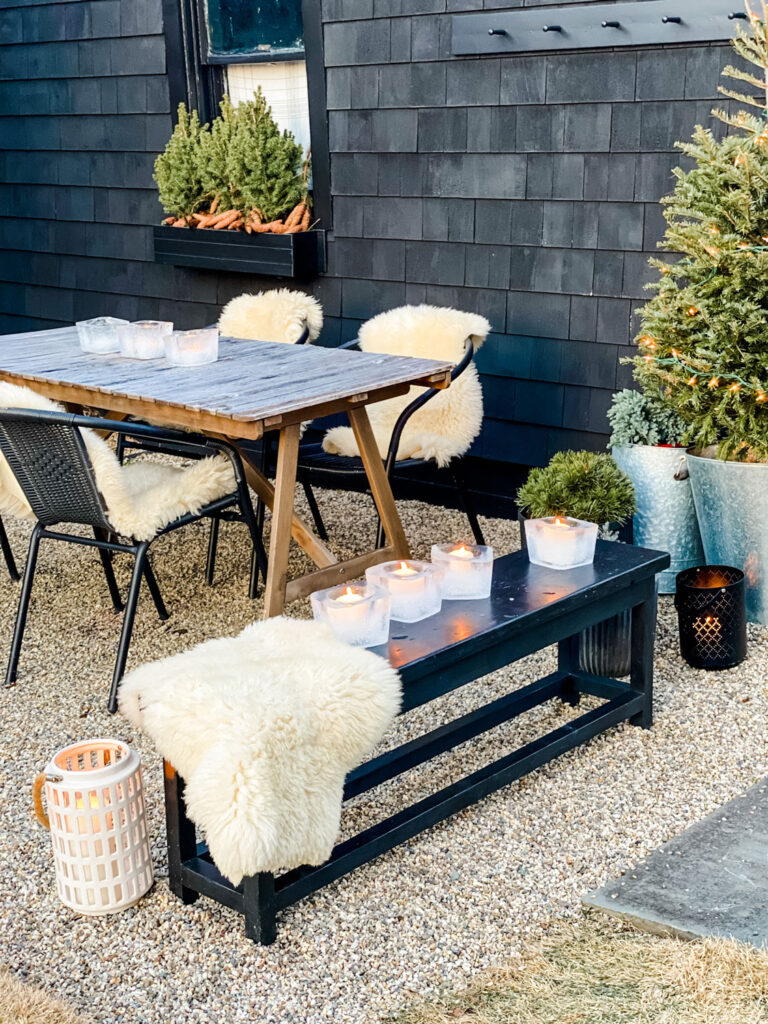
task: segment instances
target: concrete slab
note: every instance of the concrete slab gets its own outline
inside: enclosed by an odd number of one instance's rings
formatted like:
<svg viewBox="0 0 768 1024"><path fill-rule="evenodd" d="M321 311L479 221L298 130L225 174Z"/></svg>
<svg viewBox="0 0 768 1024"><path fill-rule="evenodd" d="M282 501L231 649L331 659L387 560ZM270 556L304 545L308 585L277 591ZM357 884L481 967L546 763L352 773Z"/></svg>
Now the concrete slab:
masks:
<svg viewBox="0 0 768 1024"><path fill-rule="evenodd" d="M646 860L625 875L583 898L585 904L626 920L647 931L693 938L707 935L736 938L759 947L768 944L768 778L747 791L657 850Z"/></svg>

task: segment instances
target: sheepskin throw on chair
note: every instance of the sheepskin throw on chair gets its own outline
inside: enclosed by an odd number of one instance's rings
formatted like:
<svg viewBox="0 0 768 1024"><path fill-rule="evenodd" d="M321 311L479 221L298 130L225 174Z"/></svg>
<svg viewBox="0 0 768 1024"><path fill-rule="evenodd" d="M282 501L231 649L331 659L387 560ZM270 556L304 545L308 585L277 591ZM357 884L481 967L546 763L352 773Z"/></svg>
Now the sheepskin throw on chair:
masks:
<svg viewBox="0 0 768 1024"><path fill-rule="evenodd" d="M109 522L120 535L147 542L171 522L188 513L197 514L202 507L233 491L236 485L230 461L220 456L202 459L187 467L142 460L121 465L111 447L93 430L81 429L81 434L106 508ZM0 455L0 509L23 518L36 518L4 456ZM0 409L12 408L59 412L65 411L63 407L26 387L0 382Z"/></svg>
<svg viewBox="0 0 768 1024"><path fill-rule="evenodd" d="M151 737L162 756L173 765L185 782L185 803L190 819L204 831L211 855L219 870L234 884L257 873L323 863L329 856L338 837L345 775L372 750L400 709L400 677L387 661L369 651L344 645L321 623L279 617L252 624L237 637L213 640L183 653L139 668L126 677L120 689L120 710Z"/></svg>
<svg viewBox="0 0 768 1024"><path fill-rule="evenodd" d="M309 332L309 342L316 340L323 327L323 310L318 300L304 293L288 289L276 289L255 294L242 294L234 298L223 308L219 322L219 330L222 335L239 339L294 343L300 338L306 326Z"/></svg>
<svg viewBox="0 0 768 1024"><path fill-rule="evenodd" d="M364 324L358 333L361 351L437 359L458 363L464 354L466 340L470 338L475 348L480 346L490 330L490 323L482 316L448 308L421 305L400 307L378 315ZM401 438L397 459L416 458L435 461L441 467L465 453L481 429L483 416L482 391L476 368L472 363L450 387L436 395L410 418ZM400 412L425 389L412 387L407 395L368 406L369 416L382 458L386 457L393 429ZM346 456L360 456L351 427L337 427L327 431L322 445L328 453Z"/></svg>

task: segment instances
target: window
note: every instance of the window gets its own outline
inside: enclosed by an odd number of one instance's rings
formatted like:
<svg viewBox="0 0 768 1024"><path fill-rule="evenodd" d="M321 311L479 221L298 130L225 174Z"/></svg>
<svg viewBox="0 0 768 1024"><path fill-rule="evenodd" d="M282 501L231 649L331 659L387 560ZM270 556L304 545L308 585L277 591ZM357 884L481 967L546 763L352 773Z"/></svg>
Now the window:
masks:
<svg viewBox="0 0 768 1024"><path fill-rule="evenodd" d="M234 103L250 98L260 85L280 127L290 131L307 152L311 147L314 209L323 227L330 227L330 182L321 19L318 0L163 0L168 72L173 110L180 101L199 110L202 120L209 120L218 113L218 102L228 93Z"/></svg>
<svg viewBox="0 0 768 1024"><path fill-rule="evenodd" d="M209 50L211 55L265 55L272 59L296 54L303 56L303 31L300 0L206 0L206 8Z"/></svg>

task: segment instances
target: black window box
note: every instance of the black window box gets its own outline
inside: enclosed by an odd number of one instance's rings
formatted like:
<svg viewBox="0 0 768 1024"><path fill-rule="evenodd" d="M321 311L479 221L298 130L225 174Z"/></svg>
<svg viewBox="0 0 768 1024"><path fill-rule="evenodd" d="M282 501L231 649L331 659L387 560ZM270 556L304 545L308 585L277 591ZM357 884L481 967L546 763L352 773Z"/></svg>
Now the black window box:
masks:
<svg viewBox="0 0 768 1024"><path fill-rule="evenodd" d="M285 277L306 280L316 277L325 271L325 230L314 230L285 235L273 234L249 234L241 231L162 226L154 226L154 249L155 261L180 266L247 273L252 275Z"/></svg>

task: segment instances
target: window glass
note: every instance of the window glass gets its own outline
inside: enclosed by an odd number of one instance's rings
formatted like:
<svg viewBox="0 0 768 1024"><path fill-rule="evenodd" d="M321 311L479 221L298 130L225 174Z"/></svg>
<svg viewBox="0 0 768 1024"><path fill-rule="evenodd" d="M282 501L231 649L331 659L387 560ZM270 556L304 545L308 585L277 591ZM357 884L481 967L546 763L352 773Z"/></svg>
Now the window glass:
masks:
<svg viewBox="0 0 768 1024"><path fill-rule="evenodd" d="M301 12L301 0L206 0L210 52L217 55L259 53L276 53L303 49L303 38Z"/></svg>

